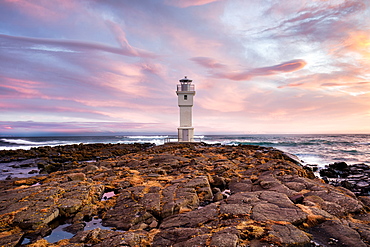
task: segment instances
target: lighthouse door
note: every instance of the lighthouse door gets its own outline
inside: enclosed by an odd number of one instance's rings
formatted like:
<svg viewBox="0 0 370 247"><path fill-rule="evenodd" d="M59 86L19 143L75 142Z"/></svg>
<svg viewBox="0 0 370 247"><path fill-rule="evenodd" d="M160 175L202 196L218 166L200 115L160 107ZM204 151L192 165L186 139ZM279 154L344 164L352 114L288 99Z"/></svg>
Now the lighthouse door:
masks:
<svg viewBox="0 0 370 247"><path fill-rule="evenodd" d="M184 129L182 132L183 135L182 138L183 141L188 142L189 140L189 130L188 129Z"/></svg>

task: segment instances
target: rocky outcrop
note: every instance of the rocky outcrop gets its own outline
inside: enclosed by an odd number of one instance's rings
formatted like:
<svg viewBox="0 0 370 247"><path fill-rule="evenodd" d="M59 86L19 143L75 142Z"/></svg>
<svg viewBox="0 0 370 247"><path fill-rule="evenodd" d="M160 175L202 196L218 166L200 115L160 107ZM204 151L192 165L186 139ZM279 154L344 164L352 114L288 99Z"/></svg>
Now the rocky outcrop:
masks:
<svg viewBox="0 0 370 247"><path fill-rule="evenodd" d="M370 200L364 196L358 198L354 192L342 187L335 187L314 176L311 171L301 166L297 160L275 149L255 146L215 146L201 143L173 144L158 146L152 146L148 149L128 152L124 155L83 165L75 169L55 172L45 176L29 178L36 184L32 186L29 179L8 181L3 183L0 193L0 245L9 242L8 246L17 246L25 236L31 240L29 246L216 246L366 246L370 244L369 211ZM52 244L43 239L51 230L52 223L59 219L64 219L71 224L67 231L75 233L74 237ZM103 230L99 228L84 231L84 220L92 217L101 217L104 226L112 230ZM104 192L115 191L112 198L102 200Z"/></svg>
<svg viewBox="0 0 370 247"><path fill-rule="evenodd" d="M344 162L337 162L333 164L329 164L325 169L320 169L320 174L326 182L335 186L341 186L350 190L359 196L369 196L370 190L370 166L363 164L359 164L349 165Z"/></svg>

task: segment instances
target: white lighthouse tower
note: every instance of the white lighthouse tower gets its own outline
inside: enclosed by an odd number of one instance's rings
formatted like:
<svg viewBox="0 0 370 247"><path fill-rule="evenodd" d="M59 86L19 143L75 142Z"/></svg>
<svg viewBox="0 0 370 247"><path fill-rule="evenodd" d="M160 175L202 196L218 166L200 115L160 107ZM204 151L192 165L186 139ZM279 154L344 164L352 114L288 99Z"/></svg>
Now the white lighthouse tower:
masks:
<svg viewBox="0 0 370 247"><path fill-rule="evenodd" d="M192 80L188 79L186 75L185 78L179 80L180 84L177 85L177 90L176 92L178 96L178 105L180 108L180 126L178 129L178 142L194 142L194 129L192 126L192 114L193 98L195 94L195 88L193 84L192 85Z"/></svg>

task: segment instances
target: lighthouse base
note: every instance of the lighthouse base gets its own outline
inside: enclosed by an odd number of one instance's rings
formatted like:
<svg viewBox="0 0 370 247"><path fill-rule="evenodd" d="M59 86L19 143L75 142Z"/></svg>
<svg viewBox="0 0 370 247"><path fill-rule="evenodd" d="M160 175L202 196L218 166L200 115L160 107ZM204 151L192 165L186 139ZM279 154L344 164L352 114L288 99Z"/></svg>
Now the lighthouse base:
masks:
<svg viewBox="0 0 370 247"><path fill-rule="evenodd" d="M194 128L192 127L179 127L178 130L178 141L181 142L194 142Z"/></svg>

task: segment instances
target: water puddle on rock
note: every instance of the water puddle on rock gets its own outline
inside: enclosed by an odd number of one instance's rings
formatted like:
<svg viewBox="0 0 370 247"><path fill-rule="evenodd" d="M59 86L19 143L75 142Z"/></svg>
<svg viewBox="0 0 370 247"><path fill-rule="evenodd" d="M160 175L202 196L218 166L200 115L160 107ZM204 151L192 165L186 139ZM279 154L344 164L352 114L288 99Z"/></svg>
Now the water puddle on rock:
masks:
<svg viewBox="0 0 370 247"><path fill-rule="evenodd" d="M72 238L75 234L69 232L73 226L72 224L62 224L53 230L51 234L44 238L45 239L50 243L55 243L63 239L68 239ZM103 230L111 230L111 228L110 227L106 227L102 225L102 219L98 218L93 218L92 220L84 222L85 226L79 231L83 231L92 230L98 228L102 229ZM78 225L77 228L79 227Z"/></svg>
<svg viewBox="0 0 370 247"><path fill-rule="evenodd" d="M109 227L106 227L102 225L102 219L98 218L94 218L90 221L89 222L85 222L86 224L84 230L84 231L88 230L92 230L98 228L102 229L103 230L113 230Z"/></svg>
<svg viewBox="0 0 370 247"><path fill-rule="evenodd" d="M69 239L73 237L78 232L82 231L93 230L97 228L99 228L103 230L113 230L112 228L108 227L102 225L102 219L95 216L94 218L88 221L84 221L83 223L72 224L63 222L60 222L61 224L52 230L51 234L43 238L46 240L50 243L55 243L61 240L65 239ZM32 238L25 237L22 242L21 246L32 243ZM58 224L58 222L54 222L54 224Z"/></svg>
<svg viewBox="0 0 370 247"><path fill-rule="evenodd" d="M66 231L64 231L64 227L65 228L71 225L72 224L63 224L61 225L60 225L56 228L53 230L51 234L43 238L46 240L50 243L55 243L59 241L59 240L72 238L75 235Z"/></svg>
<svg viewBox="0 0 370 247"><path fill-rule="evenodd" d="M2 180L14 178L26 178L38 175L39 171L39 170L36 163L39 160L35 159L30 159L26 160L19 161L5 162L0 162L0 180Z"/></svg>
<svg viewBox="0 0 370 247"><path fill-rule="evenodd" d="M76 233L82 231L93 230L97 228L104 230L116 230L102 225L102 219L95 215L92 219L81 222L83 223L78 223L74 224L66 223L69 220L58 220L52 223L51 224L57 227L52 230L51 234L43 238L50 243L55 243L63 239L69 239L73 237ZM116 195L114 191L104 192L101 201L105 201L111 198ZM28 238L24 238L22 245L28 244L32 242L32 240ZM32 186L36 186L41 185L37 183Z"/></svg>

